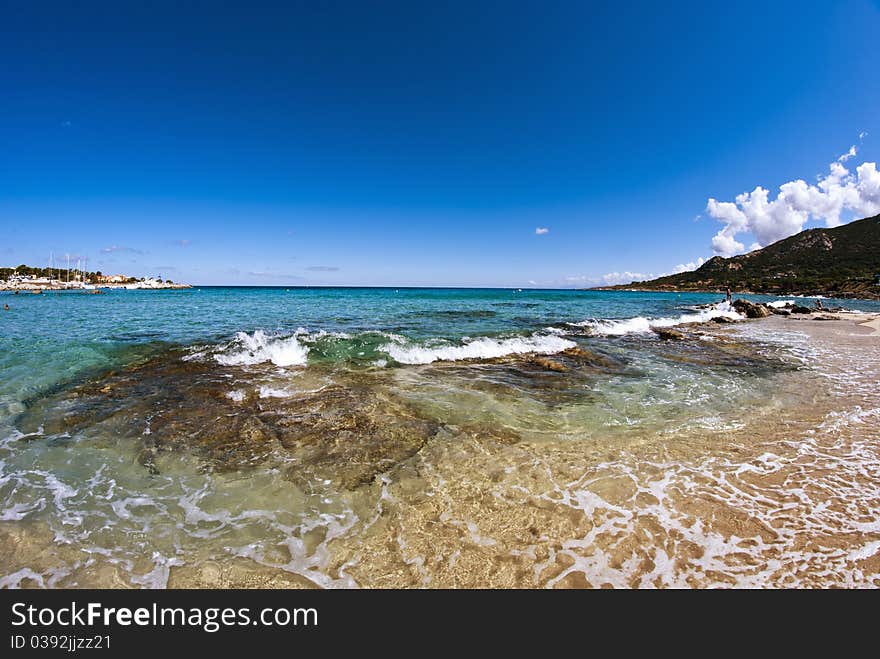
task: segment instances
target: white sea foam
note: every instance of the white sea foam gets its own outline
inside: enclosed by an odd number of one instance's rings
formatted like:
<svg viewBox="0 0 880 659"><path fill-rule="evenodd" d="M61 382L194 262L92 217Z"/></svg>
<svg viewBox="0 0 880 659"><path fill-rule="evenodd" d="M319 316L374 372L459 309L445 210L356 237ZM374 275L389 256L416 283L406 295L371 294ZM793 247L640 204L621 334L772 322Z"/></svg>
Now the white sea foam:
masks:
<svg viewBox="0 0 880 659"><path fill-rule="evenodd" d="M235 339L222 351L214 356L216 361L224 365L249 365L270 362L278 366L306 365L307 361L308 347L301 344L297 336L279 337L268 335L261 330L257 330L252 334L241 332L237 333Z"/></svg>
<svg viewBox="0 0 880 659"><path fill-rule="evenodd" d="M43 576L29 568L23 568L15 572L0 577L0 588L7 589L21 589L23 580L31 580L36 583L39 587L46 587Z"/></svg>
<svg viewBox="0 0 880 659"><path fill-rule="evenodd" d="M273 387L266 385L261 385L259 392L260 398L287 398L293 394L286 390Z"/></svg>
<svg viewBox="0 0 880 659"><path fill-rule="evenodd" d="M577 323L572 323L571 325L588 328L597 334L613 336L649 332L653 328L670 327L683 324L707 322L716 317L722 317L734 320L743 320L742 316L735 311L730 304L723 302L691 314L684 314L674 317L647 318L642 316L626 319L614 320L610 319L588 320Z"/></svg>
<svg viewBox="0 0 880 659"><path fill-rule="evenodd" d="M781 308L789 306L794 306L797 302L794 300L778 300L771 302L767 303L767 306L777 308Z"/></svg>
<svg viewBox="0 0 880 659"><path fill-rule="evenodd" d="M450 345L446 344L434 345L403 344L398 342L386 344L379 349L401 364L427 364L436 361L456 361L474 359L490 359L515 354L537 353L542 354L553 354L577 346L573 341L554 335L537 335L499 339L486 337L475 339L466 339L462 345Z"/></svg>

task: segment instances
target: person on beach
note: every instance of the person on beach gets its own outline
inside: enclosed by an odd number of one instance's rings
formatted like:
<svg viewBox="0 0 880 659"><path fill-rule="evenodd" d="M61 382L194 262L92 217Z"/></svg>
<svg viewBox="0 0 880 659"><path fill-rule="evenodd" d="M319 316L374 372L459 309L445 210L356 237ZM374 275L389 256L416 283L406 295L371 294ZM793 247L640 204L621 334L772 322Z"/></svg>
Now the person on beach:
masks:
<svg viewBox="0 0 880 659"><path fill-rule="evenodd" d="M817 299L815 302L815 309L819 311L823 310L823 306L821 300Z"/></svg>
<svg viewBox="0 0 880 659"><path fill-rule="evenodd" d="M732 299L732 295L730 287L728 286L726 290L726 299L727 303L731 303Z"/></svg>

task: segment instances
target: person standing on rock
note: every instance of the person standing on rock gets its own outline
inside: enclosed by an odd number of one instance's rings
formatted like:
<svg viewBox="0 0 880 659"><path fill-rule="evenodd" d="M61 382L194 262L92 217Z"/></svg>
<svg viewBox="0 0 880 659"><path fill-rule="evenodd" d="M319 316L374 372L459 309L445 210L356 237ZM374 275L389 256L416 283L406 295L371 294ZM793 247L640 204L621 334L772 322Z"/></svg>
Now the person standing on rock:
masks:
<svg viewBox="0 0 880 659"><path fill-rule="evenodd" d="M730 287L728 286L726 290L726 300L728 304L730 304L732 299L732 293Z"/></svg>

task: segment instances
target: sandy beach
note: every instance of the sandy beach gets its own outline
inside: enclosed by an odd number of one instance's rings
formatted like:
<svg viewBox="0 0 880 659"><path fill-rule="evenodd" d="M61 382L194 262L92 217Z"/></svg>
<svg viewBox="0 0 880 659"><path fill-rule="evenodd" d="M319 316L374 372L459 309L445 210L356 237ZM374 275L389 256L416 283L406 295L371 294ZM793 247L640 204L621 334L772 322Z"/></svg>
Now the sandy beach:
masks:
<svg viewBox="0 0 880 659"><path fill-rule="evenodd" d="M877 335L880 334L880 318L872 318L874 319L869 319L859 322L859 326L871 328L873 331L873 335Z"/></svg>

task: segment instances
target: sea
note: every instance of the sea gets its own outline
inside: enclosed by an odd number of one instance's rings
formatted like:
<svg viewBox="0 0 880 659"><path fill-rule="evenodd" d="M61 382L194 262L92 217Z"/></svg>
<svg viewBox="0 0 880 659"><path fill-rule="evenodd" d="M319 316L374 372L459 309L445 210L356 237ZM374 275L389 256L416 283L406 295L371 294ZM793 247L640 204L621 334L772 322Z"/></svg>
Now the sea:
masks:
<svg viewBox="0 0 880 659"><path fill-rule="evenodd" d="M198 287L188 289L0 294L0 394L0 587L660 587L880 585L879 462L871 442L880 424L880 403L876 400L877 346L822 340L793 317L746 321L717 294L519 289ZM880 312L878 301L822 299L823 305L867 313ZM814 300L747 295L751 301L813 304ZM683 338L656 333L661 327L683 332Z"/></svg>

